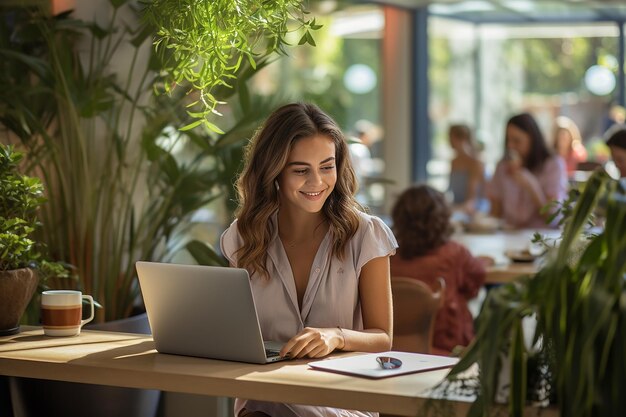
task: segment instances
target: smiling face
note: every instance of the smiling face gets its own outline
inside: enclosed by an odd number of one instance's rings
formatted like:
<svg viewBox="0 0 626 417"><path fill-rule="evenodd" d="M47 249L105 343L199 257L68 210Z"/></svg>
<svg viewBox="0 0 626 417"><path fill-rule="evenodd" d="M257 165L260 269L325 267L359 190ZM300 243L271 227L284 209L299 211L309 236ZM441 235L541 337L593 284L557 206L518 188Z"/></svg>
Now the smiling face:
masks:
<svg viewBox="0 0 626 417"><path fill-rule="evenodd" d="M302 138L295 142L288 157L287 164L281 172L277 180L279 187L279 198L281 208L296 211L301 210L307 213L317 213L321 211L325 202L332 192L337 181L336 156L335 145L331 138L321 135Z"/></svg>

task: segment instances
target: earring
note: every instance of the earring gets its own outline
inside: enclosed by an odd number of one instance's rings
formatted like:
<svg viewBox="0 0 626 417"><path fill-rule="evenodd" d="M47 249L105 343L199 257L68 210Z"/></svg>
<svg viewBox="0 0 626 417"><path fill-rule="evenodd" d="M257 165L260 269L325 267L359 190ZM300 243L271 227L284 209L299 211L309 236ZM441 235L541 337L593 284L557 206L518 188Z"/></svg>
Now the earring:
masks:
<svg viewBox="0 0 626 417"><path fill-rule="evenodd" d="M276 190L279 190L280 188L278 183L276 179L274 182L274 183Z"/></svg>

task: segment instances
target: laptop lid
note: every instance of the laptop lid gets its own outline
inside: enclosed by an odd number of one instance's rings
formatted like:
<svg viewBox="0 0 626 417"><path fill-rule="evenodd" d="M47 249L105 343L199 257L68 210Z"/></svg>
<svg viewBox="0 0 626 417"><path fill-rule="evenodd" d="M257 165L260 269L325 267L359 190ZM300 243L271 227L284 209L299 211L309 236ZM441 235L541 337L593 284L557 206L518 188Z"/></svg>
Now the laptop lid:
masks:
<svg viewBox="0 0 626 417"><path fill-rule="evenodd" d="M156 349L162 353L166 353L254 363L264 363L276 361L278 357L267 358L250 285L248 273L245 269L225 267L201 266L138 261L136 265L140 285Z"/></svg>

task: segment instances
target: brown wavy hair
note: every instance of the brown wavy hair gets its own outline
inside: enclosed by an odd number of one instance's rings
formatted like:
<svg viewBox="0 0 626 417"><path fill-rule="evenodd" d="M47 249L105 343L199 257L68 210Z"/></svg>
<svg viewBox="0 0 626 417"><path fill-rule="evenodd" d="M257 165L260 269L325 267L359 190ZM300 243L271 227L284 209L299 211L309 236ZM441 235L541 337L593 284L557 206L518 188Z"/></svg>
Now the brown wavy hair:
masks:
<svg viewBox="0 0 626 417"><path fill-rule="evenodd" d="M450 223L451 210L445 199L444 194L427 185L416 185L405 190L398 198L392 210L393 230L399 245L398 254L405 259L410 259L424 254L442 245L448 241L453 229Z"/></svg>
<svg viewBox="0 0 626 417"><path fill-rule="evenodd" d="M356 177L350 161L348 146L344 136L335 121L315 105L306 103L293 103L281 107L273 112L254 136L245 151L245 166L236 184L239 200L239 207L236 214L238 218L238 229L244 244L238 251L238 267L247 269L250 273L258 272L265 277L269 277L266 266L267 252L273 233L270 217L279 209L279 196L276 184L277 178L286 165L291 150L297 140L323 134L334 142L336 151L335 162L337 173L337 181L333 190L321 210L329 222L333 237L332 254L342 260L348 240L357 232L359 224L358 211L363 209L354 197L357 187Z"/></svg>

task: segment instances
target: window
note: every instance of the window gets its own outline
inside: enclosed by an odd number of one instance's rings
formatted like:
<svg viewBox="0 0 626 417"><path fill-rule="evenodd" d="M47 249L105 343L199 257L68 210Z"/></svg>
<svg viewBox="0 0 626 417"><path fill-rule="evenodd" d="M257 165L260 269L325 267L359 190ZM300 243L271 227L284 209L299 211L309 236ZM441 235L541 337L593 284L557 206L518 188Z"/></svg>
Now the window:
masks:
<svg viewBox="0 0 626 417"><path fill-rule="evenodd" d="M430 46L430 63L429 74L431 85L430 109L433 157L428 166L430 181L442 190L447 188L448 162L452 157L447 138L447 128L452 123L466 123L473 128L476 139L483 145L482 157L489 173L503 154L505 124L509 117L519 112L530 112L536 117L549 145L553 144L553 131L556 117L562 115L571 118L578 126L591 159L606 162L607 154L602 141L602 135L612 120L623 116L623 109L615 106L619 98L618 83L619 27L612 23L603 23L568 25L525 25L475 24L433 17L429 23Z"/></svg>

